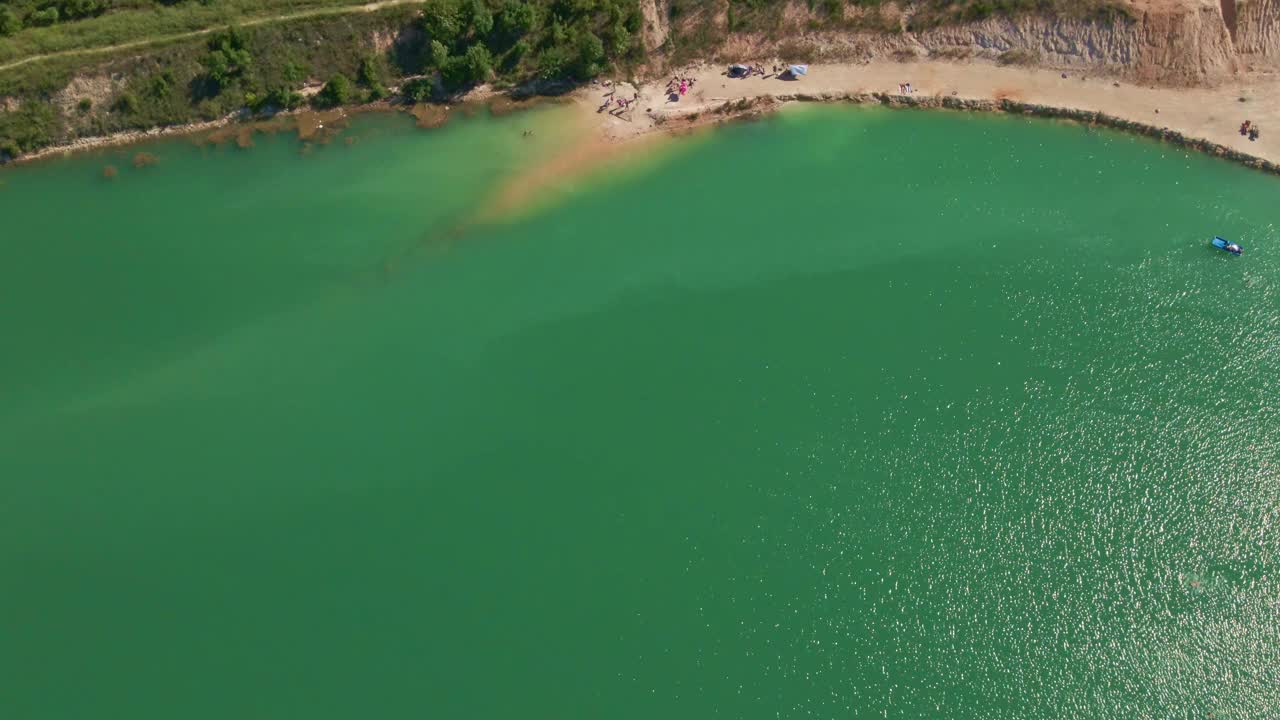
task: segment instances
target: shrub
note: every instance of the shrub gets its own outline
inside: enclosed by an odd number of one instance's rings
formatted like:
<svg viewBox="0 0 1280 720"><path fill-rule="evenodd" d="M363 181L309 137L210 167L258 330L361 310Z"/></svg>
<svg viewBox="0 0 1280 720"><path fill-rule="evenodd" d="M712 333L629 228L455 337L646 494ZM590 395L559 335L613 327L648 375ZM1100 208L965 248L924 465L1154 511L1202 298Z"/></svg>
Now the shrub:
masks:
<svg viewBox="0 0 1280 720"><path fill-rule="evenodd" d="M492 71L492 56L488 49L482 44L475 44L468 48L464 56L468 82L477 83L487 80Z"/></svg>
<svg viewBox="0 0 1280 720"><path fill-rule="evenodd" d="M601 71L600 63L605 57L604 45L600 38L588 30L580 36L577 46L578 55L574 70L575 75L580 79L587 79L598 75Z"/></svg>
<svg viewBox="0 0 1280 720"><path fill-rule="evenodd" d="M22 25L21 21L18 17L8 6L0 7L0 36L8 36L17 32L21 29Z"/></svg>
<svg viewBox="0 0 1280 720"><path fill-rule="evenodd" d="M349 102L351 95L351 82L347 77L339 73L331 78L312 99L313 105L322 108L329 108L338 106Z"/></svg>
<svg viewBox="0 0 1280 720"><path fill-rule="evenodd" d="M569 64L568 53L561 47L553 47L541 52L537 62L537 76L549 80L563 77Z"/></svg>
<svg viewBox="0 0 1280 720"><path fill-rule="evenodd" d="M124 93L117 98L114 104L114 110L119 113L125 115L135 114L138 110L138 102L136 97L130 93Z"/></svg>
<svg viewBox="0 0 1280 720"><path fill-rule="evenodd" d="M77 105L79 112L83 114L88 113L91 109L93 104L91 98L82 98Z"/></svg>
<svg viewBox="0 0 1280 720"><path fill-rule="evenodd" d="M291 60L285 63L282 70L282 79L292 87L296 86L305 81L308 73L304 67Z"/></svg>
<svg viewBox="0 0 1280 720"><path fill-rule="evenodd" d="M468 11L469 19L469 26L474 37L481 38L487 36L492 31L494 24L494 18L482 0L472 0Z"/></svg>
<svg viewBox="0 0 1280 720"><path fill-rule="evenodd" d="M403 84L401 88L401 94L408 100L414 103L420 103L430 98L433 92L433 84L430 78L416 78Z"/></svg>
<svg viewBox="0 0 1280 720"><path fill-rule="evenodd" d="M166 70L154 77L151 81L148 91L151 96L157 99L162 99L166 98L170 95L172 87L176 81L174 77L170 71Z"/></svg>
<svg viewBox="0 0 1280 720"><path fill-rule="evenodd" d="M419 24L433 42L439 42L447 46L451 46L462 36L464 25L460 6L456 0L438 0L427 5L422 11Z"/></svg>
<svg viewBox="0 0 1280 720"><path fill-rule="evenodd" d="M988 0L979 0L963 10L962 18L969 21L975 21L987 18L995 12L995 6Z"/></svg>
<svg viewBox="0 0 1280 720"><path fill-rule="evenodd" d="M533 6L521 0L506 0L497 19L497 26L500 34L507 42L512 42L526 35L533 29L536 19L535 12Z"/></svg>
<svg viewBox="0 0 1280 720"><path fill-rule="evenodd" d="M55 7L50 7L43 10L36 11L29 16L28 20L32 25L41 26L46 26L56 24L60 18L59 10Z"/></svg>
<svg viewBox="0 0 1280 720"><path fill-rule="evenodd" d="M386 73L385 65L380 57L376 56L366 56L361 62L356 79L358 84L367 87L372 87L376 85L381 85Z"/></svg>
<svg viewBox="0 0 1280 720"><path fill-rule="evenodd" d="M252 58L247 48L245 39L240 32L233 28L226 33L220 34L211 40L209 45L210 53L202 60L210 78L220 91L245 75L252 65Z"/></svg>
<svg viewBox="0 0 1280 720"><path fill-rule="evenodd" d="M518 66L520 62L532 49L528 41L521 39L515 43L507 53L503 61L503 68L509 71L513 70Z"/></svg>
<svg viewBox="0 0 1280 720"><path fill-rule="evenodd" d="M249 108L256 112L268 109L282 110L287 109L296 109L304 103L305 99L301 94L286 87L275 87L260 98L254 98L248 102Z"/></svg>
<svg viewBox="0 0 1280 720"><path fill-rule="evenodd" d="M442 68L447 63L449 56L448 48L444 44L437 40L433 40L430 45L430 66L438 69Z"/></svg>
<svg viewBox="0 0 1280 720"><path fill-rule="evenodd" d="M608 33L609 45L611 52L615 55L620 55L625 54L630 47L632 42L632 35L620 18L610 28Z"/></svg>

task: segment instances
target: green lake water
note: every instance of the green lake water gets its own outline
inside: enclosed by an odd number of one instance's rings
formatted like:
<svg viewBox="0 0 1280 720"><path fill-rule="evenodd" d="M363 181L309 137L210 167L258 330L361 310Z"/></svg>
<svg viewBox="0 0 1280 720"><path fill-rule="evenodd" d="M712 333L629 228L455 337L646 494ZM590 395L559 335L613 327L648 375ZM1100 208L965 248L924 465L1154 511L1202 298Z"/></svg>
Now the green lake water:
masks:
<svg viewBox="0 0 1280 720"><path fill-rule="evenodd" d="M423 132L398 115L362 118L337 142L301 153L295 136L260 136L251 150L170 141L145 148L160 162L137 170L123 151L0 170L0 699L6 719L434 718L1273 718L1280 707L1280 255L1280 181L1227 163L1111 132L1007 117L823 107L671 141L635 163L570 181L516 221L477 222L502 183L555 152L561 111L463 119ZM1216 232L1246 245L1241 259L1207 247Z"/></svg>

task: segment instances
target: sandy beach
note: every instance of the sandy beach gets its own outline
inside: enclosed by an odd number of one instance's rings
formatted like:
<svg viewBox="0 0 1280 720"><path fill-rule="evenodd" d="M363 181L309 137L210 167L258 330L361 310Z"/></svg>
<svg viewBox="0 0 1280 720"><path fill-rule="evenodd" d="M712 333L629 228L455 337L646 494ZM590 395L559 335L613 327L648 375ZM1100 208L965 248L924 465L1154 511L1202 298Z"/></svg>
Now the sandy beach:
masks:
<svg viewBox="0 0 1280 720"><path fill-rule="evenodd" d="M598 113L601 130L609 138L624 139L663 129L673 122L690 118L732 100L786 98L799 94L856 93L900 94L899 84L911 83L913 98L950 97L966 100L1003 100L1103 113L1121 119L1169 129L1269 161L1280 163L1280 78L1267 75L1245 76L1216 88L1144 87L1089 73L1002 66L982 61L950 62L873 62L865 64L810 64L808 75L796 80L782 80L775 77L728 78L721 66L696 66L673 74L694 79L693 90L674 103L664 93L670 76L638 86L619 82L617 96L630 99L638 90L640 98L621 116ZM580 105L594 113L608 89L599 85L581 93ZM1256 142L1239 134L1240 124L1249 119L1262 129ZM780 60L754 60L768 69Z"/></svg>

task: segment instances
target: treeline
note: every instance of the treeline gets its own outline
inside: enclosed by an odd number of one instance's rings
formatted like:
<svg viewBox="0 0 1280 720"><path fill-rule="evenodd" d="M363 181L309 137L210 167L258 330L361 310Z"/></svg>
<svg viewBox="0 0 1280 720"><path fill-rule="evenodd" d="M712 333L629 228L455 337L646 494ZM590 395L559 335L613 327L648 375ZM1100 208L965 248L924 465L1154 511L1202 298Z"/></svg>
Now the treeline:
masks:
<svg viewBox="0 0 1280 720"><path fill-rule="evenodd" d="M389 52L364 54L351 62L352 72L337 72L327 77L324 87L309 103L322 108L380 99L388 95L387 84L407 78L401 92L413 103L443 97L489 80L512 84L536 79L581 81L594 77L619 60L641 60L639 36L642 18L637 0L439 0L428 5L412 19L408 43ZM255 32L232 30L213 36L201 61L205 73L192 81L194 101L207 101L229 93L251 109L294 108L304 102L299 90L307 79L315 77L314 69L293 59L255 58Z"/></svg>
<svg viewBox="0 0 1280 720"><path fill-rule="evenodd" d="M423 34L415 57L403 68L407 73L430 76L412 83L406 92L417 101L437 92L448 92L496 77L510 81L534 78L584 80L598 75L607 65L622 59L639 60L642 16L637 0L445 0L426 6L417 23Z"/></svg>
<svg viewBox="0 0 1280 720"><path fill-rule="evenodd" d="M219 118L246 107L255 113L297 108L305 104L324 108L385 98L396 84L409 102L440 100L485 81L506 88L533 81L581 82L608 70L643 61L640 37L642 17L637 0L438 0L423 7L407 6L371 13L267 24L219 32L204 39L105 62L74 58L46 64L34 63L0 75L0 96L10 97L10 111L0 111L0 160L70 138ZM75 75L113 75L128 78L122 85L115 83L110 97L66 98L66 89ZM315 81L324 83L320 92L304 98L303 89ZM389 47L375 42L375 37L399 39Z"/></svg>
<svg viewBox="0 0 1280 720"><path fill-rule="evenodd" d="M115 4L110 0L0 0L0 36L8 36L16 33L25 27L43 27L66 21L72 21L101 15ZM142 0L144 4L151 4L146 0Z"/></svg>

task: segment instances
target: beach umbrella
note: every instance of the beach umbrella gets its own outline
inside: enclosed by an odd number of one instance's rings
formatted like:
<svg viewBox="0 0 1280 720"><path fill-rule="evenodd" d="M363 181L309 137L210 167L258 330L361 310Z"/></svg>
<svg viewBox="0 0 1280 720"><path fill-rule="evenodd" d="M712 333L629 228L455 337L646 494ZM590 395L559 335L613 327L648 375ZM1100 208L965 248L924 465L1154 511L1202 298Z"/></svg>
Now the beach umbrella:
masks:
<svg viewBox="0 0 1280 720"><path fill-rule="evenodd" d="M789 70L793 76L797 77L806 75L808 71L808 65L790 65Z"/></svg>

